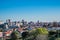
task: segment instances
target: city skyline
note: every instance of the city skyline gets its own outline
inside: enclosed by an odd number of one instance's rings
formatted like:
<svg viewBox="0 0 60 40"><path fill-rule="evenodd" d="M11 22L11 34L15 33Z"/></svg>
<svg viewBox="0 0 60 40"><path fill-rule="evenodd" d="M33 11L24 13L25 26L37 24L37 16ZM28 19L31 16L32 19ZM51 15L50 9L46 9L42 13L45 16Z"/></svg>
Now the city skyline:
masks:
<svg viewBox="0 0 60 40"><path fill-rule="evenodd" d="M6 21L4 20L9 19L13 20L11 21L17 20L15 21L19 20L18 21L23 19L27 21L38 21L36 20L43 21L60 21L60 0L0 0L0 20Z"/></svg>

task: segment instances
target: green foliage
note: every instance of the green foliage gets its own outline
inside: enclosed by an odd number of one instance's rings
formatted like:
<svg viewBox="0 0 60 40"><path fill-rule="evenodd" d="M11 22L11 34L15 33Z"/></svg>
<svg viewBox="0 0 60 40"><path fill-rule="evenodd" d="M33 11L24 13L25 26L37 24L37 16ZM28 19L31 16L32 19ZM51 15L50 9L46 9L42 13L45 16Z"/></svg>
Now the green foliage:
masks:
<svg viewBox="0 0 60 40"><path fill-rule="evenodd" d="M34 29L30 31L29 32L30 37L29 35L30 38L32 35L33 40L34 39L39 35L44 35L42 34L47 35L48 35L48 32L46 28L36 28L38 29Z"/></svg>
<svg viewBox="0 0 60 40"><path fill-rule="evenodd" d="M36 36L37 34L36 30L34 30L36 29L32 30L28 33L31 35Z"/></svg>
<svg viewBox="0 0 60 40"><path fill-rule="evenodd" d="M48 34L48 30L45 28L37 28L36 31L38 34Z"/></svg>
<svg viewBox="0 0 60 40"><path fill-rule="evenodd" d="M14 32L17 38L21 37L20 36L20 33L17 31Z"/></svg>
<svg viewBox="0 0 60 40"><path fill-rule="evenodd" d="M49 40L60 40L60 30L52 30L50 31L49 32L49 38L50 36Z"/></svg>
<svg viewBox="0 0 60 40"><path fill-rule="evenodd" d="M55 40L60 40L60 38L56 38Z"/></svg>
<svg viewBox="0 0 60 40"><path fill-rule="evenodd" d="M17 31L13 31L11 35L11 39L14 40L16 40L20 38L20 33Z"/></svg>

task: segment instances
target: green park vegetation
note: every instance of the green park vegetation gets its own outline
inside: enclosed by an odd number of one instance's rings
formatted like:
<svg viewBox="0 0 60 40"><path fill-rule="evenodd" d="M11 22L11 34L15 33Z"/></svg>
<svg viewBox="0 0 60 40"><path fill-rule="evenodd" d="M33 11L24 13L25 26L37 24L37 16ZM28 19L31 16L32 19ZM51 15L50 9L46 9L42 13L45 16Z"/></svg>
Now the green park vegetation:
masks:
<svg viewBox="0 0 60 40"><path fill-rule="evenodd" d="M30 31L27 31L29 33L27 35L25 38L21 36L21 34L18 33L18 32L14 32L15 33L15 36L14 37L16 36L16 40L60 40L60 30L51 30L51 31L48 31L46 28L37 28ZM20 35L20 36L19 35ZM19 38L20 37L20 38ZM14 40L15 40L15 39Z"/></svg>

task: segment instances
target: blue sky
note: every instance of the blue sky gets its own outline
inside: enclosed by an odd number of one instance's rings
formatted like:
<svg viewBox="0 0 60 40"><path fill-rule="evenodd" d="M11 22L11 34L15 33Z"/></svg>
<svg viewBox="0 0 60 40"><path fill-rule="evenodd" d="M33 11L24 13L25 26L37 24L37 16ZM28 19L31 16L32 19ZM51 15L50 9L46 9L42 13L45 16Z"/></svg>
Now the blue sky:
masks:
<svg viewBox="0 0 60 40"><path fill-rule="evenodd" d="M38 21L36 20L43 21L60 21L60 0L0 0L0 20L6 21L4 20L9 19L11 19L13 21L18 20L16 21L20 20L25 19L23 20L30 21Z"/></svg>

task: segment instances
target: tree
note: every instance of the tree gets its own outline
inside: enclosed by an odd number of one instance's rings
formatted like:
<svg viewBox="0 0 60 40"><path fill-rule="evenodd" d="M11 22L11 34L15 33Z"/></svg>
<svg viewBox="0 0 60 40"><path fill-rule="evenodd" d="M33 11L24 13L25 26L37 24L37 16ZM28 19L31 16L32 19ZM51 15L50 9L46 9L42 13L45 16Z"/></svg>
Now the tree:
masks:
<svg viewBox="0 0 60 40"><path fill-rule="evenodd" d="M20 34L18 31L13 31L11 35L11 39L14 40L18 40L20 37L19 33Z"/></svg>

